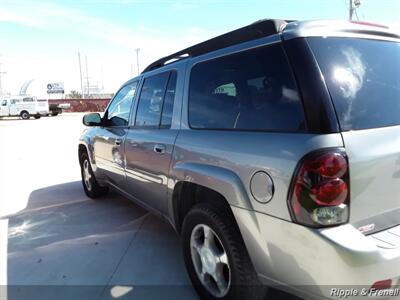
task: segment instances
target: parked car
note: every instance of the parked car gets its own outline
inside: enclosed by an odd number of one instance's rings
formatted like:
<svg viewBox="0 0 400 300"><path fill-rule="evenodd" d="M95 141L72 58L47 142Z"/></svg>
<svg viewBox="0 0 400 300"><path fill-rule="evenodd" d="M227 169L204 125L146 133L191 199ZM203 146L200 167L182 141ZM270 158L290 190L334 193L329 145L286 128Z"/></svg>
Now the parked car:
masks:
<svg viewBox="0 0 400 300"><path fill-rule="evenodd" d="M85 115L82 122L88 127L79 141L79 156L84 191L88 197L95 198L105 195L110 187L155 213L166 218L181 236L183 254L190 279L202 299L259 299L265 296L265 286L273 286L307 299L336 299L340 296L331 287L352 287L381 292L400 283L400 36L381 26L342 21L317 21L289 22L277 20L263 20L199 44L154 62L139 75L124 84L111 101L102 117L96 113Z"/></svg>
<svg viewBox="0 0 400 300"><path fill-rule="evenodd" d="M0 117L7 117L18 116L24 119L29 119L32 115L35 119L39 119L42 116L46 116L49 111L49 105L47 100L37 100L36 97L28 96L10 96L12 97L0 98Z"/></svg>

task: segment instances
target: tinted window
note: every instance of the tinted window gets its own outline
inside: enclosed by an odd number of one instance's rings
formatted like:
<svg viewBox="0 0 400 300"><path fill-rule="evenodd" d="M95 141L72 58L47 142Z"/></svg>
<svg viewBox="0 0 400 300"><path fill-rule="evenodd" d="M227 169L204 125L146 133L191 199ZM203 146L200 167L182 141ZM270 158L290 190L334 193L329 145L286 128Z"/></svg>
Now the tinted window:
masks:
<svg viewBox="0 0 400 300"><path fill-rule="evenodd" d="M246 51L198 64L193 67L191 74L189 96L189 121L192 128L252 130L263 130L296 131L305 129L304 113L294 80L283 50L279 44L269 46Z"/></svg>
<svg viewBox="0 0 400 300"><path fill-rule="evenodd" d="M400 125L400 43L360 39L338 38L308 38L309 43L318 61L334 103L342 130L356 130L396 125Z"/></svg>
<svg viewBox="0 0 400 300"><path fill-rule="evenodd" d="M23 98L23 102L34 102L34 99L30 97L26 98Z"/></svg>
<svg viewBox="0 0 400 300"><path fill-rule="evenodd" d="M167 83L169 76L169 72L166 73L162 73L145 79L141 92L138 107L136 118L135 125L141 127L155 127L153 126L159 127L163 100Z"/></svg>
<svg viewBox="0 0 400 300"><path fill-rule="evenodd" d="M173 109L173 107L175 95L177 76L177 72L171 72L171 74L168 82L167 91L166 89L165 96L163 106L161 124L161 128L169 128L171 125Z"/></svg>
<svg viewBox="0 0 400 300"><path fill-rule="evenodd" d="M2 100L2 104L0 105L4 106L7 106L7 100Z"/></svg>
<svg viewBox="0 0 400 300"><path fill-rule="evenodd" d="M137 82L135 82L124 87L116 94L108 108L107 113L107 126L127 126L129 122L129 117L130 111L136 90Z"/></svg>

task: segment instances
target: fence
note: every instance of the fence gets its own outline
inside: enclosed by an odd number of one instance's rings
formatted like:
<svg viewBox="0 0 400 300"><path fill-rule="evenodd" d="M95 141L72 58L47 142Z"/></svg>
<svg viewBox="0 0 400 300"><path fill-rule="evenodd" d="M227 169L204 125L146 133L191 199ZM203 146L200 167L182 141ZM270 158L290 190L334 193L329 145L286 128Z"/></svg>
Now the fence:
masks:
<svg viewBox="0 0 400 300"><path fill-rule="evenodd" d="M100 112L104 111L106 107L110 100L111 99L105 98L107 99L51 99L49 100L49 104L63 104L67 103L70 104L70 108L63 111L68 112Z"/></svg>

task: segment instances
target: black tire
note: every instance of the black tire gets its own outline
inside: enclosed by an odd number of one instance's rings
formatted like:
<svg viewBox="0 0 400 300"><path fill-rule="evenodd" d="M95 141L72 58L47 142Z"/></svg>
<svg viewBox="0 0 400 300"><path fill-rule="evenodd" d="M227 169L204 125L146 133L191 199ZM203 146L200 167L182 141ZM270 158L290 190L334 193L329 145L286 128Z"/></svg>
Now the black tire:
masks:
<svg viewBox="0 0 400 300"><path fill-rule="evenodd" d="M30 114L26 111L22 111L20 114L20 117L24 120L28 120L30 118Z"/></svg>
<svg viewBox="0 0 400 300"><path fill-rule="evenodd" d="M39 115L35 115L34 118L36 119L40 119L42 117Z"/></svg>
<svg viewBox="0 0 400 300"><path fill-rule="evenodd" d="M238 227L231 213L225 208L215 207L207 203L200 203L193 207L186 216L183 223L182 232L182 243L184 259L188 273L194 287L202 299L212 300L219 299L245 300L248 299L264 299L268 289L260 283L258 279L246 249ZM201 282L196 272L192 258L191 245L190 243L192 232L198 224L204 224L211 228L217 236L226 252L229 261L230 279L231 284L226 294L222 297L217 297L211 294Z"/></svg>
<svg viewBox="0 0 400 300"><path fill-rule="evenodd" d="M51 112L51 116L56 116L60 113L57 112L53 112L52 114Z"/></svg>
<svg viewBox="0 0 400 300"><path fill-rule="evenodd" d="M90 198L95 199L105 195L108 193L109 188L105 186L100 186L97 181L93 172L88 155L86 152L82 152L80 156L80 160L81 172L82 182L85 194ZM88 170L91 176L92 177L88 180L90 181L90 185L89 187L85 181L85 162L87 162Z"/></svg>

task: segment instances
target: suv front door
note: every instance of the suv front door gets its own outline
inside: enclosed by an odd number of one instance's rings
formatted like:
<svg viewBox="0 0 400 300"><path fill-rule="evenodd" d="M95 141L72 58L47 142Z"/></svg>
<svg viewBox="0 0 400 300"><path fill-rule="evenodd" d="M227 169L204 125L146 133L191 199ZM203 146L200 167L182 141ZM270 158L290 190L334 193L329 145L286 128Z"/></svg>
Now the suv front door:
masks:
<svg viewBox="0 0 400 300"><path fill-rule="evenodd" d="M93 143L96 165L107 178L110 183L121 188L125 180L124 165L124 143L126 134L128 130L130 114L135 95L137 84L137 82L133 82L121 88L111 101L102 119L103 126L99 128L94 140Z"/></svg>
<svg viewBox="0 0 400 300"><path fill-rule="evenodd" d="M172 71L155 75L145 78L138 102L136 117L134 124L127 134L125 147L126 169L126 190L145 206L163 213L166 212L167 207L166 202L168 173L175 140L179 129L171 129L171 125L174 100L176 95L177 72Z"/></svg>

